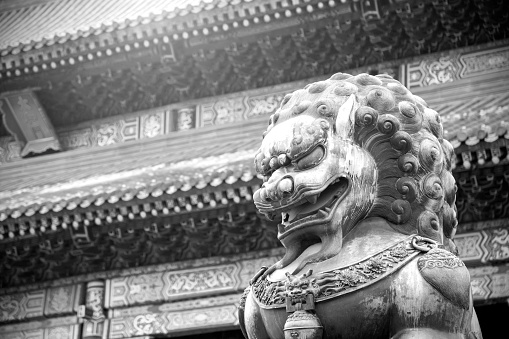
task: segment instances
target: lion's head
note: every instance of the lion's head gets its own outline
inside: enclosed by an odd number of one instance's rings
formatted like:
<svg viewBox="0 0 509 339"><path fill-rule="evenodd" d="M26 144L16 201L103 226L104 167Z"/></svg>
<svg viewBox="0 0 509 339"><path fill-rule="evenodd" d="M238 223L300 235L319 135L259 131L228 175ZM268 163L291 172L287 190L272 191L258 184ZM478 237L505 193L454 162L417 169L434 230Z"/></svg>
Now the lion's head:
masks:
<svg viewBox="0 0 509 339"><path fill-rule="evenodd" d="M256 207L270 219L281 213L278 236L288 251L279 266L287 265L312 243L322 242L322 248L318 256L321 260L331 257L340 250L342 238L355 227L359 220L369 217L381 217L387 220L394 229L403 234L417 234L433 239L453 250L454 245L451 241L457 224L455 202L456 185L451 173L452 145L443 138L443 130L438 113L427 107L422 99L411 94L401 83L386 75L371 76L367 74L351 75L339 73L324 81L316 82L285 96L278 110L272 115L260 149L255 158L256 170L264 176L264 183L254 196Z"/></svg>

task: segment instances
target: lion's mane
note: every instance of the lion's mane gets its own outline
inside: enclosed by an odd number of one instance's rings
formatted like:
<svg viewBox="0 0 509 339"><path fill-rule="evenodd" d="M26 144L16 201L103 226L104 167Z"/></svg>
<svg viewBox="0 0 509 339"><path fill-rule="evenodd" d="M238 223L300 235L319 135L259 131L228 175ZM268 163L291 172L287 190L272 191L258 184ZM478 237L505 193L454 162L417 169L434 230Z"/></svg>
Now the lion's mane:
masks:
<svg viewBox="0 0 509 339"><path fill-rule="evenodd" d="M443 139L443 128L438 113L428 107L422 98L414 95L398 81L387 75L372 76L364 73L355 76L339 73L334 75L328 80L321 82L322 87L334 86L335 95L346 95L355 94L360 105L355 114L355 123L354 141L371 154L375 160L378 173L377 194L373 204L366 217L383 217L398 231L405 234L417 234L443 243L449 250L456 252L456 247L452 241L457 223L455 200L456 186L451 170L451 163L454 153L453 147L448 141ZM315 83L308 87L309 90L319 85Z"/></svg>

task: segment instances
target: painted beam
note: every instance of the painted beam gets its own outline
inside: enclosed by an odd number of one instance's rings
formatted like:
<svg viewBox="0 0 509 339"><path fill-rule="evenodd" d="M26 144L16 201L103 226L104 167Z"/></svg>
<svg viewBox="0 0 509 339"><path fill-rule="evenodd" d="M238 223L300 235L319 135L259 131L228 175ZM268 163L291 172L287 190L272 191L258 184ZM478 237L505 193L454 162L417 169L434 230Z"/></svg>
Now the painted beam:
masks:
<svg viewBox="0 0 509 339"><path fill-rule="evenodd" d="M75 314L77 308L84 300L83 288L82 284L76 284L74 285L60 286L39 290L29 291L0 296L0 323L5 323L33 319L39 319L45 317L51 317L69 315Z"/></svg>
<svg viewBox="0 0 509 339"><path fill-rule="evenodd" d="M487 229L475 232L471 232L455 235L455 242L458 248L459 254L463 261L468 265L485 265L487 264L496 265L509 260L509 230L506 224L505 228Z"/></svg>

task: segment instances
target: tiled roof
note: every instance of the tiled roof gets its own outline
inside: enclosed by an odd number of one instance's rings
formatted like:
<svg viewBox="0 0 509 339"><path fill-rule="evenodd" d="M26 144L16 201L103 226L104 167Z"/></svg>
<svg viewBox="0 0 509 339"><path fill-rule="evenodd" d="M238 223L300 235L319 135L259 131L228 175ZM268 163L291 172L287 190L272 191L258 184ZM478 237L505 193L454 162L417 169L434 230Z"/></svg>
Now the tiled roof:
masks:
<svg viewBox="0 0 509 339"><path fill-rule="evenodd" d="M172 136L150 139L145 142L118 145L91 152L74 151L25 160L22 167L19 162L13 166L7 164L2 167L0 186L0 221L8 217L30 216L35 213L57 212L63 209L71 210L77 207L86 207L91 204L100 205L108 201L113 203L119 200L128 201L134 198L143 199L150 196L156 197L164 193L172 194L177 191L187 191L193 188L202 189L208 186L218 186L224 182L230 184L240 180L247 182L256 176L252 160L261 138L261 132L266 124L266 119L228 125L221 129L203 129L179 133Z"/></svg>
<svg viewBox="0 0 509 339"><path fill-rule="evenodd" d="M52 1L39 1L28 7L12 6L13 8L2 11L0 5L0 50L18 47L38 48L48 42L56 42L61 43L79 38L134 26L164 19L198 12L228 5L233 1L213 0L117 0L112 1L96 0L54 0Z"/></svg>

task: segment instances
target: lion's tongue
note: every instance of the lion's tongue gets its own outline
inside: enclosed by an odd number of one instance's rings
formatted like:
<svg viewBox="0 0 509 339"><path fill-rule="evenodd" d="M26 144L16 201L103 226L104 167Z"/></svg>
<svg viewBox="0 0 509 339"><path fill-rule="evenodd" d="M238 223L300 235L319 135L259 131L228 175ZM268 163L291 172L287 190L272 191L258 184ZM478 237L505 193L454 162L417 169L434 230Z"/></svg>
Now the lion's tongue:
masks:
<svg viewBox="0 0 509 339"><path fill-rule="evenodd" d="M287 221L290 222L294 221L298 216L306 216L313 213L326 206L330 201L330 196L326 195L321 195L315 203L313 204L309 202L303 204L288 211L288 217Z"/></svg>

